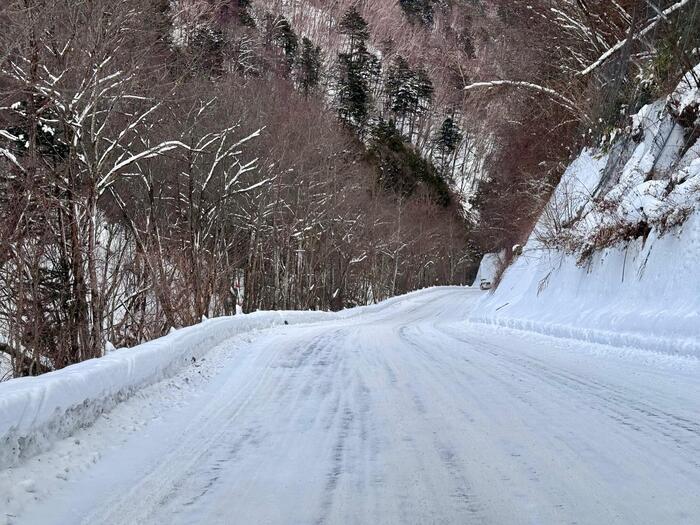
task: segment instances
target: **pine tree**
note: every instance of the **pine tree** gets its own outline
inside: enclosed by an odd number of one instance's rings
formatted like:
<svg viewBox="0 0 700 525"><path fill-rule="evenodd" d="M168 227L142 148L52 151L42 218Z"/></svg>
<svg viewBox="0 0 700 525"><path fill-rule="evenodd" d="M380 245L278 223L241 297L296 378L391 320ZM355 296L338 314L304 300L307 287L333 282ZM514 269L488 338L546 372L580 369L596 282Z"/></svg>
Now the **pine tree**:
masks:
<svg viewBox="0 0 700 525"><path fill-rule="evenodd" d="M418 22L427 25L431 25L434 20L434 8L435 0L399 0L399 4L404 11L407 17L413 22Z"/></svg>
<svg viewBox="0 0 700 525"><path fill-rule="evenodd" d="M221 31L206 27L202 27L194 30L190 38L189 49L192 59L192 63L191 68L200 72L214 76L218 76L223 73L224 55L224 41Z"/></svg>
<svg viewBox="0 0 700 525"><path fill-rule="evenodd" d="M474 46L473 40L470 34L466 31L460 36L460 40L462 44L462 48L465 53L469 59L474 59L476 56L476 50Z"/></svg>
<svg viewBox="0 0 700 525"><path fill-rule="evenodd" d="M65 160L69 154L68 138L65 133L37 122L35 129L36 150L46 162L59 163ZM4 146L16 156L23 156L28 154L30 132L29 128L30 124L26 116L27 103L22 101L12 108L20 117L18 125L4 129L7 143L0 142L0 146ZM58 122L59 114L49 105L44 97L34 97L36 107L47 106L42 115L46 119L54 119Z"/></svg>
<svg viewBox="0 0 700 525"><path fill-rule="evenodd" d="M432 99L434 92L434 87L429 75L424 69L420 69L415 72L413 81L418 100L417 113L425 109L432 103Z"/></svg>
<svg viewBox="0 0 700 525"><path fill-rule="evenodd" d="M238 14L240 23L245 26L252 28L256 27L255 21L250 14L249 9L251 5L251 0L237 0Z"/></svg>
<svg viewBox="0 0 700 525"><path fill-rule="evenodd" d="M381 121L373 128L370 144L370 152L377 166L380 184L385 190L406 196L413 195L418 187L422 187L427 190L436 204L447 207L451 202L451 194L447 184L430 161L424 158L414 147L407 143L401 133L397 130L394 121Z"/></svg>
<svg viewBox="0 0 700 525"><path fill-rule="evenodd" d="M349 46L352 51L360 42L365 43L369 38L370 34L368 25L355 6L351 6L345 13L339 23L340 33L349 37L350 41Z"/></svg>
<svg viewBox="0 0 700 525"><path fill-rule="evenodd" d="M283 50L287 67L291 69L295 62L299 45L298 38L287 19L283 16L277 17L267 12L265 16L265 25L266 41L268 46L276 45Z"/></svg>
<svg viewBox="0 0 700 525"><path fill-rule="evenodd" d="M402 56L398 56L390 67L387 75L386 86L385 84L390 109L401 119L414 110L418 103L417 94L413 89L412 83L414 75L407 62Z"/></svg>
<svg viewBox="0 0 700 525"><path fill-rule="evenodd" d="M418 114L431 103L434 90L432 82L425 70L412 71L404 57L398 56L389 69L385 85L389 108L402 125L410 117L411 129Z"/></svg>
<svg viewBox="0 0 700 525"><path fill-rule="evenodd" d="M444 121L440 129L437 134L435 141L438 147L443 151L449 154L455 151L462 139L462 134L460 128L454 121L452 117L447 117Z"/></svg>

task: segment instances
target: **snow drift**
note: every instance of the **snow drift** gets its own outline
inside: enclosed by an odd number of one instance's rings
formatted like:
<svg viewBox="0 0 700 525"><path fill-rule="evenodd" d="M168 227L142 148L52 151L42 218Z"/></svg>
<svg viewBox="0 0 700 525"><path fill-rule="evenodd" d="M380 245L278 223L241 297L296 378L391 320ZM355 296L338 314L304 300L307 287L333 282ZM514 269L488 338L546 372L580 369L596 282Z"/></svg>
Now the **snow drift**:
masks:
<svg viewBox="0 0 700 525"><path fill-rule="evenodd" d="M482 298L473 311L472 320L618 346L628 346L666 353L700 356L700 275L697 270L700 253L700 142L695 131L699 123L700 90L696 80L700 65L694 75L687 75L669 98L644 107L633 119L631 126L619 137L611 139L609 147L602 151L585 150L569 167L526 245L524 253L506 270L498 290Z"/></svg>
<svg viewBox="0 0 700 525"><path fill-rule="evenodd" d="M38 377L20 378L0 383L0 469L14 465L22 459L47 449L53 441L69 436L77 429L91 424L97 417L128 397L138 389L171 376L194 359L198 360L214 347L239 334L267 328L287 322L291 324L318 322L329 319L332 315L322 312L257 312L252 314L206 320L198 325L181 329L161 338L135 347L116 350L103 357L87 361Z"/></svg>

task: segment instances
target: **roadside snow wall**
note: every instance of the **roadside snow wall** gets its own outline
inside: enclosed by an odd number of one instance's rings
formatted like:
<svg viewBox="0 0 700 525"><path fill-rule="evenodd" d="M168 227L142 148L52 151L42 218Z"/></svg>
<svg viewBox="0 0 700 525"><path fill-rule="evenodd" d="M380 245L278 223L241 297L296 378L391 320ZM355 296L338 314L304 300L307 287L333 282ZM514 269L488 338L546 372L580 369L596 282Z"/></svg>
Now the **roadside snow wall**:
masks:
<svg viewBox="0 0 700 525"><path fill-rule="evenodd" d="M161 338L135 347L116 350L103 357L87 361L38 377L20 378L0 383L0 469L14 465L22 459L47 449L55 440L70 436L76 429L88 426L98 417L141 388L174 375L194 358L198 360L214 347L237 335L282 324L286 321L290 324L310 323L332 319L332 314L321 312L258 312L250 314L207 320L197 325L181 329Z"/></svg>
<svg viewBox="0 0 700 525"><path fill-rule="evenodd" d="M700 356L700 144L698 138L700 92L694 76L688 74L669 98L642 108L629 129L604 152L584 151L569 167L521 255L506 271L497 290L484 296L474 308L471 320L617 346L627 346L671 354ZM629 238L616 240L621 231Z"/></svg>

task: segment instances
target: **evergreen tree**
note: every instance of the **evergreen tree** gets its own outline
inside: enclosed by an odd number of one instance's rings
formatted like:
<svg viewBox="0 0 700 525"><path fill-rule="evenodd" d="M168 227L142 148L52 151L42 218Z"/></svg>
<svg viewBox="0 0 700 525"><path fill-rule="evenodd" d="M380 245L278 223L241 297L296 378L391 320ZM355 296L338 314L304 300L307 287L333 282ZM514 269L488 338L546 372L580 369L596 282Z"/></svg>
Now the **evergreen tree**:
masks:
<svg viewBox="0 0 700 525"><path fill-rule="evenodd" d="M278 42L284 50L286 56L293 61L298 49L298 38L296 34L289 23L283 16L278 23Z"/></svg>
<svg viewBox="0 0 700 525"><path fill-rule="evenodd" d="M349 46L347 52L339 53L339 60L337 104L340 119L355 127L362 133L367 122L371 100L370 83L378 74L380 65L376 57L367 50L366 42L369 38L369 32L367 23L361 16L354 6L345 13L340 23L340 31L349 38Z"/></svg>
<svg viewBox="0 0 700 525"><path fill-rule="evenodd" d="M447 117L444 121L440 129L437 133L434 139L438 154L438 158L441 164L441 170L444 176L449 165L449 160L459 146L463 136L459 127L454 121L452 117Z"/></svg>
<svg viewBox="0 0 700 525"><path fill-rule="evenodd" d="M404 11L409 20L427 25L431 25L434 20L434 8L435 0L399 0L399 4Z"/></svg>
<svg viewBox="0 0 700 525"><path fill-rule="evenodd" d="M421 111L431 103L434 90L432 82L424 70L412 71L404 57L398 56L389 69L385 86L389 107L396 117L403 124L409 116L412 123Z"/></svg>
<svg viewBox="0 0 700 525"><path fill-rule="evenodd" d="M409 113L413 111L418 104L417 94L413 88L412 82L414 75L407 62L402 56L398 56L391 65L388 71L386 83L386 90L390 108L398 117L402 119Z"/></svg>
<svg viewBox="0 0 700 525"><path fill-rule="evenodd" d="M222 74L224 69L224 40L221 31L206 27L196 28L190 38L189 49L192 61L190 68L194 71L204 73L209 75L218 76Z"/></svg>
<svg viewBox="0 0 700 525"><path fill-rule="evenodd" d="M314 46L312 41L305 36L302 41L301 53L299 55L296 63L297 79L298 86L303 92L306 95L318 85L320 79L322 63L320 46Z"/></svg>
<svg viewBox="0 0 700 525"><path fill-rule="evenodd" d="M434 86L427 72L423 69L419 69L415 73L413 81L418 100L417 111L419 112L427 108L432 102L434 91Z"/></svg>
<svg viewBox="0 0 700 525"><path fill-rule="evenodd" d="M70 152L69 139L64 132L36 122L35 131L36 151L48 162L58 164L66 160ZM0 146L4 146L16 156L23 156L28 153L30 132L30 123L26 116L27 101L20 101L12 110L22 117L16 125L5 130L5 134L2 138L6 139L7 143L0 142ZM34 103L37 108L46 104L48 108L43 111L43 117L48 120L53 119L58 122L59 114L52 107L47 104L48 99L41 97L34 97Z"/></svg>
<svg viewBox="0 0 700 525"><path fill-rule="evenodd" d="M287 19L284 16L276 17L269 13L265 14L266 37L267 45L275 45L281 48L284 53L288 68L291 68L295 61L299 45L298 38Z"/></svg>
<svg viewBox="0 0 700 525"><path fill-rule="evenodd" d="M473 40L470 34L466 31L460 36L460 40L462 44L462 48L465 53L469 59L474 59L476 56L476 50L474 46Z"/></svg>
<svg viewBox="0 0 700 525"><path fill-rule="evenodd" d="M435 138L435 142L439 149L449 155L455 151L462 139L462 134L460 128L454 121L452 117L447 117L443 123Z"/></svg>
<svg viewBox="0 0 700 525"><path fill-rule="evenodd" d="M436 204L443 206L448 206L452 199L448 185L430 161L423 158L419 152L407 142L397 129L393 121L381 121L373 128L370 146L370 152L377 166L379 181L384 189L406 196L411 196L420 187L426 189Z"/></svg>
<svg viewBox="0 0 700 525"><path fill-rule="evenodd" d="M355 6L351 6L344 14L339 23L340 33L349 37L350 41L349 46L352 51L360 42L365 43L369 38L370 34L368 25Z"/></svg>
<svg viewBox="0 0 700 525"><path fill-rule="evenodd" d="M252 28L256 27L255 21L250 14L249 9L251 5L251 0L237 0L238 14L240 23L245 26Z"/></svg>

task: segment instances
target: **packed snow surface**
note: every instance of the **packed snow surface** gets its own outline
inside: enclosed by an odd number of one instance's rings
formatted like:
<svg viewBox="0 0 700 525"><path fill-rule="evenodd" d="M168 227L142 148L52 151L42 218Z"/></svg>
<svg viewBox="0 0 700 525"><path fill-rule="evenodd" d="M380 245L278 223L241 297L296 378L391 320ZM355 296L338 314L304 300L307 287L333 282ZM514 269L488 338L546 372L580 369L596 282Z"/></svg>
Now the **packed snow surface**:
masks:
<svg viewBox="0 0 700 525"><path fill-rule="evenodd" d="M297 325L282 325L221 340L174 375L140 389L89 425L54 443L51 448L0 472L0 520L20 524L256 524L475 523L498 524L697 524L700 517L700 366L697 359L584 343L464 321L483 292L460 288L433 288L371 307Z"/></svg>

